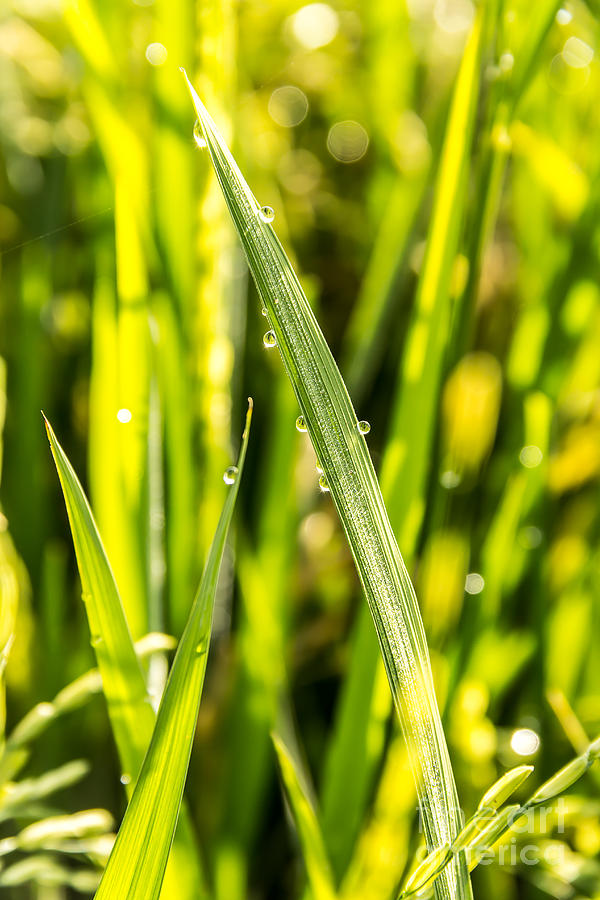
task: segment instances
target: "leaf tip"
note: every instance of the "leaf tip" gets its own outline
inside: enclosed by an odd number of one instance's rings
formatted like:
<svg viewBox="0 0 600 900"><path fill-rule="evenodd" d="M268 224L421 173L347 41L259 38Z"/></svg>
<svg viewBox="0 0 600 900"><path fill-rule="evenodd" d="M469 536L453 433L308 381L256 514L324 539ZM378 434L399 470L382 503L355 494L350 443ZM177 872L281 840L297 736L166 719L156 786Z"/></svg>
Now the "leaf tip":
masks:
<svg viewBox="0 0 600 900"><path fill-rule="evenodd" d="M254 403L253 402L253 398L248 397L248 407L246 415L245 426L243 434L241 439L245 439L248 435L252 417Z"/></svg>
<svg viewBox="0 0 600 900"><path fill-rule="evenodd" d="M42 416L48 438L51 443L54 436L54 433L49 421L45 414L43 410L40 410L41 416Z"/></svg>

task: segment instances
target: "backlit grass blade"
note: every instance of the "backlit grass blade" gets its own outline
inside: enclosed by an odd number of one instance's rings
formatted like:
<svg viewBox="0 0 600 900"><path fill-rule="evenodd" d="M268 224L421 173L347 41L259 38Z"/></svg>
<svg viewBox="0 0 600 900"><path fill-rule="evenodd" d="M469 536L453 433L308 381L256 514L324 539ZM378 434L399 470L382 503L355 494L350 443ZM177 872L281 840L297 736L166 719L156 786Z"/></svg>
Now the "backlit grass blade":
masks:
<svg viewBox="0 0 600 900"><path fill-rule="evenodd" d="M137 657L114 577L90 508L80 483L49 423L45 423L65 500L82 584L83 597L89 624L92 642L101 676L110 719L120 759L126 791L131 794L153 732L155 718L140 662ZM181 831L172 850L177 861L177 874L169 872L169 883L165 882L165 897L189 898L203 896L201 885L202 879L187 818L182 820Z"/></svg>
<svg viewBox="0 0 600 900"><path fill-rule="evenodd" d="M326 852L316 813L303 786L301 776L291 753L279 736L273 733L273 740L284 786L290 803L301 844L309 882L314 900L335 900L336 894L333 883L333 878Z"/></svg>
<svg viewBox="0 0 600 900"><path fill-rule="evenodd" d="M360 611L353 637L352 655L336 713L336 719L325 762L321 789L322 827L336 877L340 879L349 863L353 844L359 831L362 817L385 744L391 704L391 700L368 610L365 606Z"/></svg>
<svg viewBox="0 0 600 900"><path fill-rule="evenodd" d="M154 717L148 698L144 677L121 605L117 587L89 506L77 477L47 420L47 432L63 491L72 532L82 584L82 594L90 626L91 640L102 676L109 714L124 771L131 779L135 779L153 729Z"/></svg>
<svg viewBox="0 0 600 900"><path fill-rule="evenodd" d="M271 328L267 344L277 342L323 472L322 485L328 485L345 531L375 623L389 679L411 755L411 761L420 796L428 842L434 848L454 838L458 823L456 790L435 697L425 637L417 602L383 503L368 449L341 375L296 276L271 225L272 213L258 204L212 119L188 80L190 90L211 159L245 251ZM439 881L438 897L469 897L470 886L464 861L458 859Z"/></svg>
<svg viewBox="0 0 600 900"><path fill-rule="evenodd" d="M426 482L431 462L431 451L437 416L439 392L443 375L452 313L452 283L464 218L473 131L479 93L482 17L484 12L480 9L465 49L455 87L443 146L427 243L412 318L400 366L401 379L392 414L392 422L382 470L382 484L391 519L404 554L412 555L425 511Z"/></svg>
<svg viewBox="0 0 600 900"><path fill-rule="evenodd" d="M204 572L164 693L151 742L134 791L96 897L112 900L149 900L158 897L179 813L187 773L206 668L216 590L221 560L237 495L247 447L252 407L250 402L237 468L220 518Z"/></svg>
<svg viewBox="0 0 600 900"><path fill-rule="evenodd" d="M473 126L479 91L479 64L482 47L480 14L466 47L457 79L445 133L425 257L401 366L401 380L393 414L393 422L384 457L382 483L391 521L404 555L410 567L425 509L425 499L441 382L443 376L452 303L451 282L462 227ZM365 720L376 703L368 684L375 685L377 667L376 648L369 643L365 620L358 619L354 645L362 648L359 656L352 658L352 679L360 683L362 694L345 693L339 726L347 725L336 734L338 746L336 765L327 766L323 797L324 827L336 873L352 838L352 809L355 817L360 810L357 801L366 788L375 759L368 766L366 732L352 734L360 718ZM389 260L393 254L393 239L401 245L410 238L400 226L400 217L394 233L390 231L380 252ZM331 777L344 757L344 742L350 749L346 765L351 765L355 774L347 788L343 776ZM374 273L386 272L386 266L374 259ZM369 299L369 311L373 316L380 305ZM368 355L353 353L354 360L368 361ZM355 368L349 368L353 384L358 384ZM364 285L366 291L373 276L368 275Z"/></svg>

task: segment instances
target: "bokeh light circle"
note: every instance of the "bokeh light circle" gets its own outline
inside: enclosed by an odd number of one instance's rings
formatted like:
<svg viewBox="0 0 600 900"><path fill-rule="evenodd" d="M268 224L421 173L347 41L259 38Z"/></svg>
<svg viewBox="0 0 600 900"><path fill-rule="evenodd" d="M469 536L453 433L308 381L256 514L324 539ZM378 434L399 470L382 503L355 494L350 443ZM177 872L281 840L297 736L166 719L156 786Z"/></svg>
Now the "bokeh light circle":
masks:
<svg viewBox="0 0 600 900"><path fill-rule="evenodd" d="M290 85L277 87L270 96L268 104L268 112L272 119L280 126L290 128L299 125L307 116L309 105L308 100L304 92L297 87Z"/></svg>
<svg viewBox="0 0 600 900"><path fill-rule="evenodd" d="M327 138L327 147L331 155L337 160L344 163L353 163L363 158L367 151L369 143L369 137L367 132L361 124L352 120L336 122L330 129Z"/></svg>

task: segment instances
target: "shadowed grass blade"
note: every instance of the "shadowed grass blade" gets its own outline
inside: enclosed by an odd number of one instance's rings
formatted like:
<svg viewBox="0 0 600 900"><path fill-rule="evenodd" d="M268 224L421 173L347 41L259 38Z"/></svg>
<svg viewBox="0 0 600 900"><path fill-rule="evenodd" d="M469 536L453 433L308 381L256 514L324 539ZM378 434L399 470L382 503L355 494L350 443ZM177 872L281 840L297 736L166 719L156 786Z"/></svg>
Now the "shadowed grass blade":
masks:
<svg viewBox="0 0 600 900"><path fill-rule="evenodd" d="M277 343L301 409L312 442L345 531L374 620L392 691L411 754L411 761L420 796L429 846L436 847L454 838L458 821L458 802L445 739L434 692L426 642L417 602L386 512L367 446L341 375L296 276L271 225L271 210L261 209L205 107L189 82L188 83L210 156L245 251L272 330L271 343ZM470 885L464 860L458 858L439 880L438 897L470 897Z"/></svg>
<svg viewBox="0 0 600 900"><path fill-rule="evenodd" d="M187 773L206 668L215 596L221 560L238 490L246 452L252 407L250 402L237 468L220 518L204 572L164 693L151 742L134 791L96 897L114 900L151 900L158 897L179 813Z"/></svg>

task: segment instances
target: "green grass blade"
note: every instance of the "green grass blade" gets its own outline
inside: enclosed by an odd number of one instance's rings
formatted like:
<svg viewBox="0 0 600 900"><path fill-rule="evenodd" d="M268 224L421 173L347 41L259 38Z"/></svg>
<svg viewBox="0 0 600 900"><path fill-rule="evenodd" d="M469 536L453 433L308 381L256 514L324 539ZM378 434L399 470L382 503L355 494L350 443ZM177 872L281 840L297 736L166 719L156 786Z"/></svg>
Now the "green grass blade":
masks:
<svg viewBox="0 0 600 900"><path fill-rule="evenodd" d="M137 657L114 577L90 508L80 483L49 423L46 421L47 432L63 491L73 538L93 647L101 676L110 719L127 790L131 794L153 732L155 718L140 662ZM182 821L173 850L174 862L169 868L169 880L165 884L164 897L190 898L204 895L199 885L202 879L187 815Z"/></svg>
<svg viewBox="0 0 600 900"><path fill-rule="evenodd" d="M382 483L392 522L404 553L412 554L424 515L426 485L431 459L431 447L435 432L439 393L447 348L452 308L451 281L463 223L473 129L478 98L481 49L482 14L480 9L465 50L455 88L445 136L428 239L411 323L401 364L401 381L392 416L392 423L382 471Z"/></svg>
<svg viewBox="0 0 600 900"><path fill-rule="evenodd" d="M304 858L309 882L314 900L335 900L336 894L334 887L332 874L317 816L304 784L302 773L290 750L275 732L272 737L284 786L293 814Z"/></svg>
<svg viewBox="0 0 600 900"><path fill-rule="evenodd" d="M235 477L224 505L201 582L165 689L151 742L96 898L147 900L158 897L179 813L187 773L206 668L215 596L221 560L237 495L247 447L252 407L250 403Z"/></svg>
<svg viewBox="0 0 600 900"><path fill-rule="evenodd" d="M336 713L336 719L323 772L322 801L322 826L336 878L340 878L349 864L353 846L359 831L364 810L384 748L391 703L368 610L365 605L360 611L353 638L352 655Z"/></svg>
<svg viewBox="0 0 600 900"><path fill-rule="evenodd" d="M62 487L73 537L92 642L102 677L112 726L124 771L132 780L136 777L153 728L154 719L140 662L136 656L133 642L122 607L116 584L88 503L75 473L47 420L48 436Z"/></svg>
<svg viewBox="0 0 600 900"><path fill-rule="evenodd" d="M456 791L433 687L427 647L417 602L386 512L367 446L341 375L296 276L273 229L253 195L205 107L188 81L195 108L201 123L210 156L250 264L250 268L307 425L310 436L345 531L376 626L390 684L410 750L412 765L419 791L429 844L436 847L454 838L458 825ZM441 880L438 897L470 897L470 886L464 863L461 859Z"/></svg>

